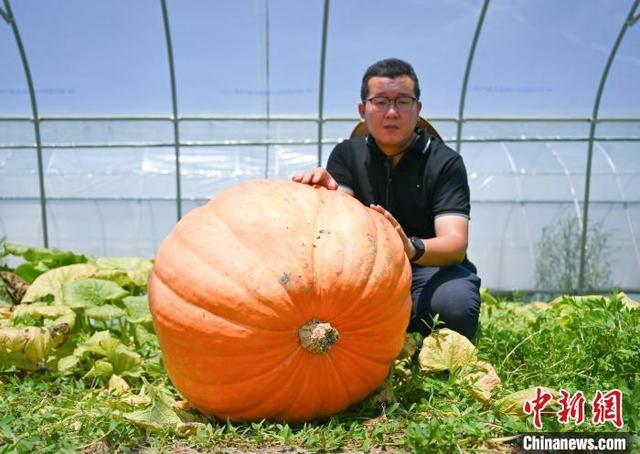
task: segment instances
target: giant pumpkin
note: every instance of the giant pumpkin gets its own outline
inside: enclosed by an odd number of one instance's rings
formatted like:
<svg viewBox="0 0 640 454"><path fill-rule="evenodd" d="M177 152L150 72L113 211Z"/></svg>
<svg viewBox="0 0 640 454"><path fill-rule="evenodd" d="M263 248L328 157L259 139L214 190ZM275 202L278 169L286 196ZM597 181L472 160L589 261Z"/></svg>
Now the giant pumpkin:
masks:
<svg viewBox="0 0 640 454"><path fill-rule="evenodd" d="M291 182L256 180L224 191L203 206L189 212L160 245L149 284L150 307L169 377L183 396L204 413L234 420L270 420L301 421L334 414L365 397L385 380L389 366L402 347L411 307L410 294L411 269L399 237L385 217L343 193Z"/></svg>

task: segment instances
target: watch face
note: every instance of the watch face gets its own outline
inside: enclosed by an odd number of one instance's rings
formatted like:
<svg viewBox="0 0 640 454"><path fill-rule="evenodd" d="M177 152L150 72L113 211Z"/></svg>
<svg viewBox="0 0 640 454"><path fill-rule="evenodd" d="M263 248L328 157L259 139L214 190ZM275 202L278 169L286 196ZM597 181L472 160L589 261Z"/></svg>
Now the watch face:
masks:
<svg viewBox="0 0 640 454"><path fill-rule="evenodd" d="M424 244L422 240L421 239L414 236L413 235L410 239L410 240L414 247L416 251L415 255L414 256L410 261L414 261L418 259L424 254L425 250Z"/></svg>

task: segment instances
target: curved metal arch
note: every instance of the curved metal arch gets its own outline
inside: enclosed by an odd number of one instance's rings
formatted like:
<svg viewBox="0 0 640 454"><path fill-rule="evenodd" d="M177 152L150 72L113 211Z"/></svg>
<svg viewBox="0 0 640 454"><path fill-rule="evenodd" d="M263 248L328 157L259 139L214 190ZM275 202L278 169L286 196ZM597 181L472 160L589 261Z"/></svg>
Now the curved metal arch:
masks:
<svg viewBox="0 0 640 454"><path fill-rule="evenodd" d="M606 64L601 77L595 100L591 121L585 179L585 192L583 204L583 221L581 239L580 264L579 273L579 291L584 293L584 281L586 250L586 239L588 227L588 219L590 188L591 172L593 153L593 148L598 115L601 99L611 66L616 55L620 44L629 26L633 25L637 19L634 15L637 8L640 3L640 0L634 0L630 10L622 26L615 42L611 50Z"/></svg>
<svg viewBox="0 0 640 454"><path fill-rule="evenodd" d="M477 44L489 4L490 0L484 0L480 16L476 28L474 36L467 61L462 87L458 113L457 126L456 150L460 153L461 147L461 139L463 119L468 82Z"/></svg>
<svg viewBox="0 0 640 454"><path fill-rule="evenodd" d="M329 13L329 8L330 0L325 0L324 2L321 53L319 84L319 96L318 119L318 157L317 166L320 167L322 163L323 122L324 92L324 80L325 76L326 54Z"/></svg>
<svg viewBox="0 0 640 454"><path fill-rule="evenodd" d="M174 134L175 159L176 177L176 197L177 219L179 221L181 217L182 210L181 195L180 155L179 123L177 101L176 80L172 44L166 0L161 0L161 4L168 56L169 68L171 84L172 106L172 116L171 120L173 124Z"/></svg>
<svg viewBox="0 0 640 454"><path fill-rule="evenodd" d="M42 144L40 130L39 118L34 86L29 65L23 43L18 28L17 24L10 5L9 0L3 0L5 7L5 11L1 10L3 19L11 26L20 55L29 91L34 127L38 167L39 189L40 194L41 216L42 222L44 247L49 247L46 201L44 182L44 176L42 150Z"/></svg>

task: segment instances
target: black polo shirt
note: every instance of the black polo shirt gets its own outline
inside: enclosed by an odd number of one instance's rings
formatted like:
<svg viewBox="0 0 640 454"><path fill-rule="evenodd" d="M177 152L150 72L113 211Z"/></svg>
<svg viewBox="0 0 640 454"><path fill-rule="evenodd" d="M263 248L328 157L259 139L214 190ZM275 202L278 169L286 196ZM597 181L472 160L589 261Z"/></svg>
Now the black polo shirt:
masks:
<svg viewBox="0 0 640 454"><path fill-rule="evenodd" d="M434 220L438 215L455 214L470 217L470 195L466 170L461 156L447 146L439 139L428 134L427 130L417 130L419 135L413 146L405 153L395 167L391 167L391 161L379 148L372 136L342 141L334 148L328 160L327 170L339 185L347 186L353 190L355 197L365 205L379 204L389 211L398 221L408 236L416 236L422 238L435 238Z"/></svg>

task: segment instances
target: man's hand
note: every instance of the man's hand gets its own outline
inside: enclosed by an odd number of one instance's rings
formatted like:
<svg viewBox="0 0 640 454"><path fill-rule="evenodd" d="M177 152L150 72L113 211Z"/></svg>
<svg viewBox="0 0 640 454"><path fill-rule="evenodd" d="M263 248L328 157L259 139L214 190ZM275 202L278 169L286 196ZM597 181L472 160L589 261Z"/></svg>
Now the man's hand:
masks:
<svg viewBox="0 0 640 454"><path fill-rule="evenodd" d="M380 213L389 221L394 228L398 234L403 243L404 249L407 256L410 260L416 254L416 250L399 223L393 216L393 215L381 206L372 203L369 207Z"/></svg>
<svg viewBox="0 0 640 454"><path fill-rule="evenodd" d="M324 187L330 190L338 190L338 184L328 172L326 169L319 167L294 176L293 175L292 180L303 184L315 185L319 185Z"/></svg>

